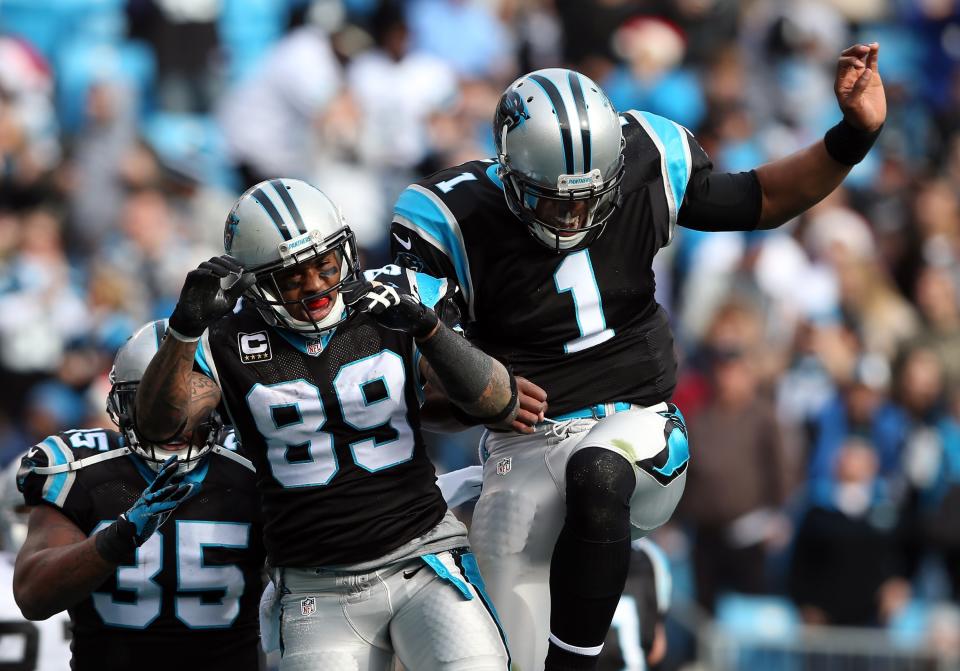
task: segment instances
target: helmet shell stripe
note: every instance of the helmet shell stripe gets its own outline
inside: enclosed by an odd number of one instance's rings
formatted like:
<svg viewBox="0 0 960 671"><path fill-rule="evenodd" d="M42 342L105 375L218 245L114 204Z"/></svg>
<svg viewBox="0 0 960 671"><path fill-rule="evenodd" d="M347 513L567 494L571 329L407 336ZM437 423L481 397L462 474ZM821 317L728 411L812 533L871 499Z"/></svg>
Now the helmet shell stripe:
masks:
<svg viewBox="0 0 960 671"><path fill-rule="evenodd" d="M281 180L271 180L271 184L288 210L300 234L304 234L308 231L305 226L300 212L291 195Z"/></svg>
<svg viewBox="0 0 960 671"><path fill-rule="evenodd" d="M559 124L567 174L575 174L572 135L566 106L559 90L551 80L539 74L534 74L529 77L542 88L552 103Z"/></svg>
<svg viewBox="0 0 960 671"><path fill-rule="evenodd" d="M263 208L285 240L289 240L300 234L291 222L285 222L282 216L272 201L261 188L258 188L250 194L260 205Z"/></svg>
<svg viewBox="0 0 960 671"><path fill-rule="evenodd" d="M583 166L582 173L588 173L591 169L591 135L589 119L587 112L585 100L579 76L576 72L571 71L568 75L568 79L573 95L579 121L581 136L581 142L583 154Z"/></svg>

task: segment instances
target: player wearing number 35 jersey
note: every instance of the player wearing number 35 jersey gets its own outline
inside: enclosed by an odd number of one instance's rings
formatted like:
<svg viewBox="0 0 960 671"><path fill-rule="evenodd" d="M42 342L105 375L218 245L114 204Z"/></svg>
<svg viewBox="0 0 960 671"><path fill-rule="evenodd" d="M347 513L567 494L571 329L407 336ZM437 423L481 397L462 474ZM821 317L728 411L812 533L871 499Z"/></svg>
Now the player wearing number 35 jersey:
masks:
<svg viewBox="0 0 960 671"><path fill-rule="evenodd" d="M632 537L647 533L668 519L682 493L689 456L682 414L670 403L677 367L667 315L655 300L654 255L670 242L676 225L708 231L772 228L803 211L833 190L873 143L885 116L883 90L875 70L878 45L857 45L840 56L835 91L846 118L821 142L757 170L735 175L714 173L709 159L688 129L658 115L632 110L618 114L595 82L573 71L551 68L520 77L501 96L493 122L496 160L470 162L440 172L407 188L396 202L390 242L399 264L458 281L465 330L471 341L547 392L550 419L529 436L491 432L482 445L486 455L483 492L474 514L471 538L519 667L526 671L594 668L626 577Z"/></svg>
<svg viewBox="0 0 960 671"><path fill-rule="evenodd" d="M166 328L164 321L143 326L118 352L111 375L114 383L107 404L121 431L99 429L71 431L53 435L30 449L22 460L17 480L27 506L32 506L26 540L17 558L13 592L25 616L42 620L66 608L72 624L72 667L75 671L190 668L230 671L257 671L260 665L258 611L264 553L253 465L237 451L232 431L224 431L217 415L204 416L201 426L161 445L141 440L132 423L133 393ZM56 668L66 668L65 657Z"/></svg>
<svg viewBox="0 0 960 671"><path fill-rule="evenodd" d="M330 668L389 669L395 654L407 669L504 669L509 663L501 635L486 600L464 527L447 511L420 433L420 397L426 380L439 384L462 411L504 428L513 428L518 406L516 384L503 366L473 347L440 320L449 294L447 282L396 268L361 275L354 238L336 206L319 190L299 180L279 179L259 183L241 196L226 221L224 256L213 259L189 274L170 322L172 338L165 342L144 378L144 393L138 396L138 426L153 437L176 431L190 415L185 390L197 374L212 377L222 393L223 405L256 467L265 521L265 542L281 607L279 640L282 670Z"/></svg>

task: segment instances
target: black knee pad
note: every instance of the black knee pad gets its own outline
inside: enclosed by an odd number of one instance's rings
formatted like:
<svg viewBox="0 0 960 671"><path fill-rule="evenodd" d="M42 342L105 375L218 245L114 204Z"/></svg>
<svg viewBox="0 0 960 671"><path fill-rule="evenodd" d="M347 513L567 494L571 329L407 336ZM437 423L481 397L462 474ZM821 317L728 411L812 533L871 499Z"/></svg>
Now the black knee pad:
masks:
<svg viewBox="0 0 960 671"><path fill-rule="evenodd" d="M566 468L566 527L582 539L597 542L609 542L628 536L630 532L630 502L636 483L634 468L626 458L612 451L597 447L587 447L575 453L568 462Z"/></svg>

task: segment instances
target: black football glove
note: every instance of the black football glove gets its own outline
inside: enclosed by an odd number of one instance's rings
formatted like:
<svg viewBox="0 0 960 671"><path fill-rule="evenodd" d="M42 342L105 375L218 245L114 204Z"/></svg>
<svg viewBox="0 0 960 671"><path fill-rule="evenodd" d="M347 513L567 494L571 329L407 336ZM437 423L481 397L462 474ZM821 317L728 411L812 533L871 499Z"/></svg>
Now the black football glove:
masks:
<svg viewBox="0 0 960 671"><path fill-rule="evenodd" d="M243 268L230 255L223 255L202 263L187 275L177 304L169 320L169 326L180 335L190 338L198 338L210 324L232 311L242 293L256 281L253 273L244 272ZM237 277L236 281L226 289L222 289L221 280L233 274Z"/></svg>
<svg viewBox="0 0 960 671"><path fill-rule="evenodd" d="M341 286L340 291L345 303L353 309L371 314L383 327L409 334L416 338L422 338L432 333L439 320L435 312L421 303L418 299L411 294L399 291L396 287L378 282L374 284L363 279L347 281Z"/></svg>
<svg viewBox="0 0 960 671"><path fill-rule="evenodd" d="M176 456L171 456L165 463L153 482L145 488L139 497L126 512L122 513L116 521L97 535L96 547L103 558L116 563L126 561L137 547L141 546L163 523L176 507L188 497L196 485L182 482L185 473L178 470L179 463Z"/></svg>

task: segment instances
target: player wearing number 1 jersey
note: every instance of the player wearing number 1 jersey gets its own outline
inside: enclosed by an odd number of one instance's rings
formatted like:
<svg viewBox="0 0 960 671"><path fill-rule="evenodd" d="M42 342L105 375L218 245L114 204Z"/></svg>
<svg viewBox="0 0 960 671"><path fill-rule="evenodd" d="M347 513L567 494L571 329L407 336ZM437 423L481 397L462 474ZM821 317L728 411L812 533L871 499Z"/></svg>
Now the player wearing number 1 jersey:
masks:
<svg viewBox="0 0 960 671"><path fill-rule="evenodd" d="M580 73L558 69L541 70L519 78L501 96L493 122L497 159L469 162L426 178L403 191L395 206L391 242L398 263L458 281L466 332L471 341L547 392L551 417L530 436L490 433L481 445L486 458L483 492L474 514L471 538L495 604L503 619L514 658L524 671L594 668L627 574L631 537L646 534L669 518L682 492L689 457L683 417L670 402L677 366L667 316L654 299L653 257L671 240L675 225L709 231L773 228L801 212L831 192L872 144L886 115L883 91L876 69L878 45L856 45L840 57L835 93L846 118L820 142L779 161L736 175L714 173L709 159L688 130L660 116L633 110L618 114L598 86Z"/></svg>
<svg viewBox="0 0 960 671"><path fill-rule="evenodd" d="M137 422L141 430L158 437L177 431L190 414L185 392L195 375L209 375L219 386L225 408L256 468L265 519L265 542L280 600L281 670L329 668L389 669L395 654L407 669L504 669L508 663L505 647L485 597L464 527L447 511L420 433L420 393L427 378L440 385L463 411L505 428L514 427L518 408L516 384L503 366L473 347L439 320L449 295L446 282L393 267L362 277L353 236L334 204L318 189L297 179L263 181L243 194L226 220L224 256L210 260L188 276L170 324L173 337L165 342L144 378L145 393L138 396Z"/></svg>
<svg viewBox="0 0 960 671"><path fill-rule="evenodd" d="M26 504L32 507L26 540L17 558L13 592L25 616L38 621L66 608L72 623L72 667L75 671L190 668L230 671L258 671L260 662L257 610L262 586L264 555L254 473L251 463L237 452L232 431L224 430L218 416L204 414L200 427L162 445L142 440L132 422L133 397L144 369L167 329L164 321L143 326L118 352L111 375L113 383L107 406L121 430L72 430L48 437L28 451L16 476ZM68 659L61 659L57 668L64 668Z"/></svg>

